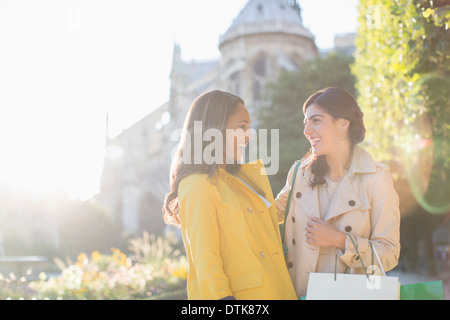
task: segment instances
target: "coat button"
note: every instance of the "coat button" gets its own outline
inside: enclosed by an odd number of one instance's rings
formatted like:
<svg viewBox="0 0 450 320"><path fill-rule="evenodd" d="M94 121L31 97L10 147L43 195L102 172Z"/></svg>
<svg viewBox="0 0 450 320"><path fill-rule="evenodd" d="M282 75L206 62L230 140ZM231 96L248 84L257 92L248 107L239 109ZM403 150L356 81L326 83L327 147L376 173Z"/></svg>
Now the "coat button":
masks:
<svg viewBox="0 0 450 320"><path fill-rule="evenodd" d="M301 192L297 192L296 194L296 198L300 199L302 197L302 193Z"/></svg>
<svg viewBox="0 0 450 320"><path fill-rule="evenodd" d="M354 200L350 200L352 201L349 201L349 205L353 207L357 204L356 203Z"/></svg>
<svg viewBox="0 0 450 320"><path fill-rule="evenodd" d="M346 232L351 232L352 231L352 227L350 226L346 226L345 229Z"/></svg>
<svg viewBox="0 0 450 320"><path fill-rule="evenodd" d="M260 254L261 258L264 258L265 257L264 252L261 251Z"/></svg>
<svg viewBox="0 0 450 320"><path fill-rule="evenodd" d="M252 208L248 207L247 210L249 213L253 213L253 212Z"/></svg>
<svg viewBox="0 0 450 320"><path fill-rule="evenodd" d="M288 261L287 266L290 270L291 267L292 269L294 265L293 262L289 262Z"/></svg>
<svg viewBox="0 0 450 320"><path fill-rule="evenodd" d="M292 240L293 245L296 245L296 241L297 240L293 239Z"/></svg>
<svg viewBox="0 0 450 320"><path fill-rule="evenodd" d="M292 222L295 223L295 218L296 217L292 216Z"/></svg>

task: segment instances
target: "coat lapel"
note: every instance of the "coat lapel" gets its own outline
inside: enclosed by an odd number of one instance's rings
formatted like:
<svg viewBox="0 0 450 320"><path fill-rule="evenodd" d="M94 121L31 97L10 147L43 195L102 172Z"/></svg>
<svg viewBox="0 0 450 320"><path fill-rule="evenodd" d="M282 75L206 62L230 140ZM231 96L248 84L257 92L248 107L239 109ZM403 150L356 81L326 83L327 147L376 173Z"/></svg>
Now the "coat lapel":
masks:
<svg viewBox="0 0 450 320"><path fill-rule="evenodd" d="M350 167L348 173L343 179L337 188L327 211L323 216L323 220L326 221L350 211L361 209L364 205L362 202L358 193L354 188L351 182L355 174L376 172L375 163L372 157L363 149L358 146L355 149ZM318 187L313 189L308 185L312 175L310 163L312 156L304 161L301 166L303 170L304 177L296 177L302 180L294 192L299 192L303 193L299 203L303 211L311 216L321 218Z"/></svg>
<svg viewBox="0 0 450 320"><path fill-rule="evenodd" d="M239 169L238 176L244 180L251 186L261 195L269 201L273 202L273 195L271 187L267 176L264 165L261 160L257 160L257 161L249 163L242 165L240 171Z"/></svg>
<svg viewBox="0 0 450 320"><path fill-rule="evenodd" d="M260 160L242 165L238 173L238 176L251 186L261 195L267 200L273 204L274 200L272 189L266 173L264 163ZM273 227L276 232L279 241L281 241L281 237L279 232L278 223L277 213L275 205L271 205L268 209ZM263 200L259 199L261 202Z"/></svg>
<svg viewBox="0 0 450 320"><path fill-rule="evenodd" d="M320 212L319 199L318 188L312 189L310 186L311 170L309 166L304 168L306 170L299 171L297 178L300 180L294 189L292 194L292 198L296 200L293 201L298 201L298 203L302 209L308 216L320 218ZM299 191L301 193L301 197L299 200L296 196Z"/></svg>
<svg viewBox="0 0 450 320"><path fill-rule="evenodd" d="M358 194L354 189L350 181L350 177L346 176L339 184L335 192L331 202L327 211L324 216L324 221L327 221L338 216L350 211L361 209L362 203Z"/></svg>
<svg viewBox="0 0 450 320"><path fill-rule="evenodd" d="M352 183L352 179L354 179L356 174L363 173L372 173L376 172L375 162L368 152L357 146L355 149L350 167L348 172L338 186L327 211L324 217L324 221L326 221L350 211L362 209L364 205L367 206L367 203L363 204L359 195L360 190L355 190Z"/></svg>

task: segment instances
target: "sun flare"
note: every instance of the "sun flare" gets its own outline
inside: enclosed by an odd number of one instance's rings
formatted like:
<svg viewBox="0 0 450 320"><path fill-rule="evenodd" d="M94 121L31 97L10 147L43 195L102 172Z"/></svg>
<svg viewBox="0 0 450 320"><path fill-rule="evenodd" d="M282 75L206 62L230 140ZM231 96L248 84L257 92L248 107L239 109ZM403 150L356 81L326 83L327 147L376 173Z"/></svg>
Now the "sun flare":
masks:
<svg viewBox="0 0 450 320"><path fill-rule="evenodd" d="M56 123L51 119L43 117L32 123L28 123L18 126L16 121L2 124L0 132L0 144L3 150L0 165L0 185L7 186L13 189L23 191L37 195L50 195L65 192L70 198L85 200L98 192L103 162L104 146L105 141L102 137L104 126L85 126L81 130L77 120L70 123ZM66 130L60 130L63 125Z"/></svg>

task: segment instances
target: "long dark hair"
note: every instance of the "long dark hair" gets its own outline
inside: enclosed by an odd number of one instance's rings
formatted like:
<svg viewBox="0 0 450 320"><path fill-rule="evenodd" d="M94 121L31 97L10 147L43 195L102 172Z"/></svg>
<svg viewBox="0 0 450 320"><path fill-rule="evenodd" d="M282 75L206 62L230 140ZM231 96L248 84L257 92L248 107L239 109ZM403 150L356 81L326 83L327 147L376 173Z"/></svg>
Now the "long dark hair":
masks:
<svg viewBox="0 0 450 320"><path fill-rule="evenodd" d="M203 156L200 162L194 159L194 135L195 122L201 121L202 134L209 129L217 129L221 131L224 138L226 138L226 133L227 123L235 108L240 103L245 105L244 101L239 97L224 91L214 90L205 93L196 98L192 104L189 110L184 123L183 132L176 153L172 162L170 176L170 192L166 194L162 210L164 221L168 224L178 225L179 221L177 217L178 209L178 187L181 180L189 175L197 173L208 174L210 181L214 183L213 179L221 165L217 163L209 164L204 163ZM227 164L227 171L234 173L238 171L240 166L237 164ZM203 140L201 149L202 155L207 144ZM191 159L185 159L186 155L183 153L188 153Z"/></svg>
<svg viewBox="0 0 450 320"><path fill-rule="evenodd" d="M334 120L341 119L345 119L350 121L348 131L351 147L351 152L352 154L356 145L364 140L366 131L363 120L364 115L353 96L345 89L334 87L330 87L319 91L310 96L303 105L303 113L305 114L307 108L313 104L315 104L328 114L332 116ZM311 164L311 168L313 175L311 183L311 187L313 188L318 185L322 185L326 183L325 176L328 172L329 168L324 154L316 157ZM303 159L305 159L313 155L312 149L310 149Z"/></svg>

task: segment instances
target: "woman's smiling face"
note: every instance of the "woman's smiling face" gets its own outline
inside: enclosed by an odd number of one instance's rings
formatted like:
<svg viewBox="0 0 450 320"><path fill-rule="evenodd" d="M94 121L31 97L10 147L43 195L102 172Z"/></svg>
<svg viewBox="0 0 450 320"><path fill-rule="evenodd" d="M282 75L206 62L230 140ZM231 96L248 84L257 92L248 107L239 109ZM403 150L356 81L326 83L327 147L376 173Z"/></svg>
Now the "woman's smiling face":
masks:
<svg viewBox="0 0 450 320"><path fill-rule="evenodd" d="M249 130L250 120L249 112L242 103L238 103L235 109L228 120L227 125L227 136L225 148L226 163L242 163L244 154L244 150L252 136Z"/></svg>
<svg viewBox="0 0 450 320"><path fill-rule="evenodd" d="M313 153L318 156L321 155L326 155L334 152L340 148L340 144L342 141L347 139L347 132L348 124L346 125L346 120L342 119L335 120L335 119L316 104L313 104L306 109L304 122L305 126L303 132L306 138L310 141Z"/></svg>

